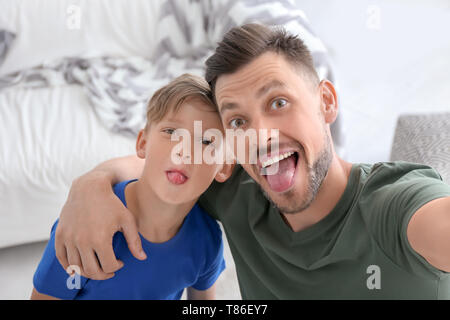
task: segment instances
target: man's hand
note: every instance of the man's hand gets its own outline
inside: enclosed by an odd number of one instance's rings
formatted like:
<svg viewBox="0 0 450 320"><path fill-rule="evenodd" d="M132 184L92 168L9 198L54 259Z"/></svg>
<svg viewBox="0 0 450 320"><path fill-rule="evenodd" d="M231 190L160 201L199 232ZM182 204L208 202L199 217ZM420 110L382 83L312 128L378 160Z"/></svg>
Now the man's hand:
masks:
<svg viewBox="0 0 450 320"><path fill-rule="evenodd" d="M79 266L82 275L95 280L104 280L113 277L115 272L123 266L122 262L116 259L112 245L113 236L118 231L123 232L131 252L137 259L143 260L147 258L143 251L134 216L127 210L118 197L114 194L111 186L115 179L109 170L93 170L73 182L68 199L62 210L55 234L55 247L57 258L65 270L70 264Z"/></svg>

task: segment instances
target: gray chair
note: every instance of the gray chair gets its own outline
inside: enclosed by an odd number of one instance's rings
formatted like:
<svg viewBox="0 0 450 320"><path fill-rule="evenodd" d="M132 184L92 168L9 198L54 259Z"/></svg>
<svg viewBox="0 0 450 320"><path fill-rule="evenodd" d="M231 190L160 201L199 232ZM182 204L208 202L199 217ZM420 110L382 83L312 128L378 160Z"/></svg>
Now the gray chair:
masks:
<svg viewBox="0 0 450 320"><path fill-rule="evenodd" d="M397 123L391 154L390 160L395 161L400 160L429 165L438 171L446 183L450 184L450 113L443 113L441 114L405 115L400 116Z"/></svg>

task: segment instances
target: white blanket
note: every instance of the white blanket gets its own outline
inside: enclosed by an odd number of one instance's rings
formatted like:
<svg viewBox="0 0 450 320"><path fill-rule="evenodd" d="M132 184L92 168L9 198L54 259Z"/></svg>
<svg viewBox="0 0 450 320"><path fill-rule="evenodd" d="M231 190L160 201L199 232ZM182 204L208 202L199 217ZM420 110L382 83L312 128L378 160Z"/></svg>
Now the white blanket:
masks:
<svg viewBox="0 0 450 320"><path fill-rule="evenodd" d="M148 99L155 90L182 73L192 73L202 75L204 71L204 61L212 54L216 44L231 27L248 22L257 21L272 25L283 25L294 34L299 34L312 51L316 67L321 78L334 80L323 44L310 30L302 12L288 1L192 1L172 0L161 3L158 13L152 15L157 18L155 43L149 44L151 57L140 56L128 57L94 57L90 58L72 57L65 57L7 74L0 78L0 90L10 87L36 87L55 86L67 84L79 84L85 88L91 103L100 120L110 130L135 136L145 122L145 106ZM339 145L339 120L333 127L335 142Z"/></svg>
<svg viewBox="0 0 450 320"><path fill-rule="evenodd" d="M289 1L185 0L155 0L149 1L103 0L90 1L84 0L0 0L0 30L8 30L16 35L0 69L0 226L0 247L47 239L51 225L57 217L66 198L72 180L106 159L134 153L134 139L130 138L143 126L146 100L154 90L182 73L189 72L203 75L204 62L224 33L232 27L246 22L257 21L269 24L282 24L292 32L301 36L312 51L319 74L323 77L333 78L324 46L310 31L303 13ZM333 130L338 144L339 130Z"/></svg>

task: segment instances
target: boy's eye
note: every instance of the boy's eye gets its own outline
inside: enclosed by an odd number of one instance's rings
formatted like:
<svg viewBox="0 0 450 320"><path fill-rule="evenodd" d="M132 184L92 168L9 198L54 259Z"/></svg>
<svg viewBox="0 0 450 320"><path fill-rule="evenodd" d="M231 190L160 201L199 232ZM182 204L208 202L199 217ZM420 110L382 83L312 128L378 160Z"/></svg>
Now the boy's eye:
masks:
<svg viewBox="0 0 450 320"><path fill-rule="evenodd" d="M286 106L287 102L285 99L279 98L281 99L277 99L272 102L270 106L271 109L276 109L274 110L282 108L285 106Z"/></svg>
<svg viewBox="0 0 450 320"><path fill-rule="evenodd" d="M175 129L171 128L167 128L162 130L163 132L168 134L171 135L175 132Z"/></svg>
<svg viewBox="0 0 450 320"><path fill-rule="evenodd" d="M235 118L237 119L232 119L229 123L230 127L234 128L235 129L239 128L240 127L246 123L246 120L239 118Z"/></svg>
<svg viewBox="0 0 450 320"><path fill-rule="evenodd" d="M202 139L202 144L205 145L209 145L213 142L210 140L206 139Z"/></svg>

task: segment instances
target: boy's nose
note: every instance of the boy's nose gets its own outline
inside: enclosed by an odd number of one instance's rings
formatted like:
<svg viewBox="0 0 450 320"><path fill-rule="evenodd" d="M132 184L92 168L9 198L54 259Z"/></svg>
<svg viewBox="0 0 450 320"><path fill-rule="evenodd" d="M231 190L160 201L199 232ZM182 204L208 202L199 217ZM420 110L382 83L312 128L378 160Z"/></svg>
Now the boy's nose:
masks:
<svg viewBox="0 0 450 320"><path fill-rule="evenodd" d="M183 153L181 151L177 153L177 155L180 159L184 159L183 158L187 160L190 159L190 155L188 154L183 157Z"/></svg>

